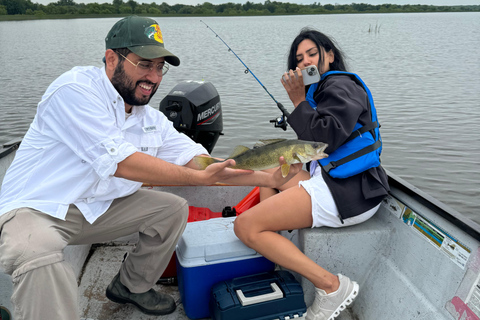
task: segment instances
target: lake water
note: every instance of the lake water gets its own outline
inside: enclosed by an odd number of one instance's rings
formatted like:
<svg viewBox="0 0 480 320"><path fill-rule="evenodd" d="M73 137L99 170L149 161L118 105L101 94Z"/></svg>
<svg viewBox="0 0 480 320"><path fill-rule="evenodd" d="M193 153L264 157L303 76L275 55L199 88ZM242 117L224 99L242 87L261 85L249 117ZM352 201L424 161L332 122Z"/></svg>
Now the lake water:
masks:
<svg viewBox="0 0 480 320"><path fill-rule="evenodd" d="M200 20L206 22L233 50L248 66L273 96L289 110L293 108L279 80L286 67L286 56L291 42L302 27L311 26L333 36L347 55L350 70L359 74L372 91L381 125L384 144L382 162L387 169L475 221L480 222L480 53L480 13L416 13L412 14L374 14L249 17L158 18L167 48L181 58L181 67L171 69L150 104L157 109L163 97L179 82L185 80L203 80L212 82L220 94L223 109L224 131L213 152L215 156L226 157L238 143L251 147L256 140L279 137L296 138L293 130L282 131L268 122L280 115L275 103L252 76L244 73L245 68L228 49ZM104 51L104 37L117 19L76 19L0 22L0 144L23 136L35 114L37 104L49 83L65 71L77 65L93 65L100 66Z"/></svg>

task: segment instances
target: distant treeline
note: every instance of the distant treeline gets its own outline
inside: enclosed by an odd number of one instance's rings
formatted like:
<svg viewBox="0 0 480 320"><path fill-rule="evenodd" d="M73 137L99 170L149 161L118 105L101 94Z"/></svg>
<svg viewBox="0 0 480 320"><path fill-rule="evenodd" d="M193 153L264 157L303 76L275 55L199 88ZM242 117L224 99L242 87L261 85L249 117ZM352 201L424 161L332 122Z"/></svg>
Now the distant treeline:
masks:
<svg viewBox="0 0 480 320"><path fill-rule="evenodd" d="M356 3L341 5L315 3L306 5L266 0L264 3L255 3L248 1L244 4L230 2L217 5L207 2L193 6L180 4L170 5L164 2L160 4L153 3L139 3L134 0L113 0L113 3L76 3L72 0L60 0L46 5L35 3L29 0L0 0L0 21L7 16L22 15L26 18L40 18L48 16L61 16L65 18L69 16L116 15L132 14L162 16L167 15L225 16L248 15L285 15L343 13L386 13L409 12L459 12L480 11L480 5L437 6L429 5L404 5L388 4L374 5L363 3Z"/></svg>

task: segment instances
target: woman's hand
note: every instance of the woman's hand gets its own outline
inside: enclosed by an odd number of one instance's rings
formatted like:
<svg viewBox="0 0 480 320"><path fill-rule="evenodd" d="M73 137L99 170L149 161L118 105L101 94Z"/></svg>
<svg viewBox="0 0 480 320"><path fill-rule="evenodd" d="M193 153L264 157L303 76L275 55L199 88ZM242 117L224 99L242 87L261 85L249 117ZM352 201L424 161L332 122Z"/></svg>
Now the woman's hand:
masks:
<svg viewBox="0 0 480 320"><path fill-rule="evenodd" d="M306 100L305 90L305 86L303 80L303 76L301 72L300 68L297 67L295 71L291 70L289 72L285 72L281 80L282 84L287 92L289 97L293 104L295 108L302 102Z"/></svg>

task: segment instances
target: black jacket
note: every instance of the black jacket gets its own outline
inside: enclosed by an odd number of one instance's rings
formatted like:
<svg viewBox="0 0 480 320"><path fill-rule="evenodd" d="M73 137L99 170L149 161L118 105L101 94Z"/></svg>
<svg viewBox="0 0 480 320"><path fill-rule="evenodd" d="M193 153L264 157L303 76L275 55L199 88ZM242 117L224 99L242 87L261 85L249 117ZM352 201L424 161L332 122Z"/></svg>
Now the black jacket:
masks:
<svg viewBox="0 0 480 320"><path fill-rule="evenodd" d="M287 119L288 122L301 140L324 142L329 145L324 152L330 153L343 144L353 131L354 127L357 122L363 125L371 120L368 110L368 96L364 89L348 76L344 75L330 75L320 82L318 87L314 94L314 99L317 103L317 110L313 109L307 101L301 102ZM322 175L332 194L342 219L347 219L363 213L379 204L389 191L387 175L383 168L378 166L346 179L332 178L322 169Z"/></svg>

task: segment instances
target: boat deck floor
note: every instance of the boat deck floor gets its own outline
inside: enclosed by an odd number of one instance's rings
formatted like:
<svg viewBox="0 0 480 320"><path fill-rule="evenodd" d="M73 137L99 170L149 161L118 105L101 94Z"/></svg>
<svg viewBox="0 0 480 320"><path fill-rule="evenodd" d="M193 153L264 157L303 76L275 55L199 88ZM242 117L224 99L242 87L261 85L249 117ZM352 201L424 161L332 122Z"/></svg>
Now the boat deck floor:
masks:
<svg viewBox="0 0 480 320"><path fill-rule="evenodd" d="M166 293L174 297L177 304L176 310L171 314L163 316L153 316L144 314L131 304L120 304L110 301L105 295L105 291L109 283L117 273L123 260L125 252L131 251L133 245L104 245L93 247L89 258L85 265L80 279L79 290L79 296L80 316L82 320L120 320L124 319L135 320L151 320L155 319L176 320L187 320L189 319L185 314L177 286L172 286L156 285L155 290Z"/></svg>
<svg viewBox="0 0 480 320"><path fill-rule="evenodd" d="M90 256L86 262L80 278L79 289L79 307L81 320L151 320L155 319L170 320L188 320L183 307L177 286L169 285L156 285L154 289L158 291L166 293L174 297L177 304L176 310L171 314L163 316L157 316L147 315L141 312L134 306L130 304L120 304L110 301L105 295L105 291L109 283L117 273L123 260L124 254L131 251L133 244L106 244L92 246ZM335 320L352 320L357 318L350 314L349 309L347 309Z"/></svg>

